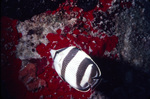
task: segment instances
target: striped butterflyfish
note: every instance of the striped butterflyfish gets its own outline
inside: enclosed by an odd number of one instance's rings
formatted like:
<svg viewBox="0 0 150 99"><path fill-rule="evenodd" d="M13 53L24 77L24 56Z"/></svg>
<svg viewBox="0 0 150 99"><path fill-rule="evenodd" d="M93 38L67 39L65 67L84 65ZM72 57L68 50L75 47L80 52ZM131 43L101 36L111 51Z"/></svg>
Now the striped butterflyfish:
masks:
<svg viewBox="0 0 150 99"><path fill-rule="evenodd" d="M72 87L79 91L89 91L89 89L93 89L97 85L100 80L101 72L97 64L93 61L89 55L88 55L83 51L74 46L69 46L71 47L68 47L56 50L51 49L51 51L50 52L53 60L53 64L56 71L61 78L65 81Z"/></svg>

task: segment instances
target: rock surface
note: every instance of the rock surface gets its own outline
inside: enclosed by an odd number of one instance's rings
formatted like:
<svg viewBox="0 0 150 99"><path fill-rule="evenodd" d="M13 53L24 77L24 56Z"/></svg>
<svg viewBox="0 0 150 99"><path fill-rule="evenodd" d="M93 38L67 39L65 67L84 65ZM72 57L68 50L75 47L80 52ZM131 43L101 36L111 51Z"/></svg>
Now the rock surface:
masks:
<svg viewBox="0 0 150 99"><path fill-rule="evenodd" d="M41 88L46 86L46 81L37 77L37 70L35 64L29 63L19 71L19 78L25 85L29 91L33 91L33 92Z"/></svg>
<svg viewBox="0 0 150 99"><path fill-rule="evenodd" d="M128 62L136 67L138 67L144 71L146 72L150 72L150 35L150 30L149 25L150 27L150 20L146 17L148 17L148 13L147 12L150 8L146 6L150 4L150 2L140 2L137 0L134 1L135 5L134 5L130 8L126 10L125 11L120 13L116 18L116 27L115 32L118 33L119 38L118 50L122 59L127 62Z"/></svg>

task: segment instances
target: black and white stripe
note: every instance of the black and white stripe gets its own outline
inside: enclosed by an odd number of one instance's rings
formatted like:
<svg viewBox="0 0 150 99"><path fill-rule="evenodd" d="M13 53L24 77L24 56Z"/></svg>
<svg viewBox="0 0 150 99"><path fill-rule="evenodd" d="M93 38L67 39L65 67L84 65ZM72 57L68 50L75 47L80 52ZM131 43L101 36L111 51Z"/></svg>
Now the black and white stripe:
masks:
<svg viewBox="0 0 150 99"><path fill-rule="evenodd" d="M95 86L99 80L100 79L94 79L92 78L101 76L101 73L99 68L93 60L84 52L73 46L65 48L58 50L51 50L51 54L54 61L54 66L56 71L62 79L63 79L67 82L74 88L81 91L88 91L90 87Z"/></svg>

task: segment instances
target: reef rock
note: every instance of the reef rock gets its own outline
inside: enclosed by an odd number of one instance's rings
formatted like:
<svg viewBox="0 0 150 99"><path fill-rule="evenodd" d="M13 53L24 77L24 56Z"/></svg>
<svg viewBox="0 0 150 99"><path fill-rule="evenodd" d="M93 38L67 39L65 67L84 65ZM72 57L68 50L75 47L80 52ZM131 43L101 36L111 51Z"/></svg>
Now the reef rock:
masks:
<svg viewBox="0 0 150 99"><path fill-rule="evenodd" d="M138 67L143 70L143 71L148 72L150 71L150 30L149 25L150 27L150 21L148 18L148 12L150 9L147 5L150 4L149 2L142 2L137 1L133 2L134 5L130 8L120 13L116 18L116 25L115 32L118 33L119 39L118 50L120 54L120 56L124 61L128 62L136 67Z"/></svg>

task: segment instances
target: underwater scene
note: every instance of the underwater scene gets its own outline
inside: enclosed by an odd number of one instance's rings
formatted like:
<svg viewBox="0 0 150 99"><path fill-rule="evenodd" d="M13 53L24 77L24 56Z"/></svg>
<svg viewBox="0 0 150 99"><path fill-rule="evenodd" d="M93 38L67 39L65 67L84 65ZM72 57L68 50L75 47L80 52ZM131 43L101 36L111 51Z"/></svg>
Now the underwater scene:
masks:
<svg viewBox="0 0 150 99"><path fill-rule="evenodd" d="M150 0L1 0L1 37L0 41L1 47L1 63L0 67L1 77L1 99L150 99Z"/></svg>

